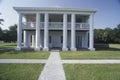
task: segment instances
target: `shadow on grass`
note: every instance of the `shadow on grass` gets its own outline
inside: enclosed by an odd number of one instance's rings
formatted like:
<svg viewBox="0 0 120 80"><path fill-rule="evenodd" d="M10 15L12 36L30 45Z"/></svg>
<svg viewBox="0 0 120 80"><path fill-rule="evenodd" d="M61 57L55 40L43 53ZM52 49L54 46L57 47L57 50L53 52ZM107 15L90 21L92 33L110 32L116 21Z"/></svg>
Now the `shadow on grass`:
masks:
<svg viewBox="0 0 120 80"><path fill-rule="evenodd" d="M12 50L0 50L0 54L19 54L31 52L35 52L31 50L30 51L26 50L19 51L13 50Z"/></svg>
<svg viewBox="0 0 120 80"><path fill-rule="evenodd" d="M120 51L120 49L118 48L96 48L97 51Z"/></svg>
<svg viewBox="0 0 120 80"><path fill-rule="evenodd" d="M18 45L15 43L0 43L0 49L12 49L16 47Z"/></svg>

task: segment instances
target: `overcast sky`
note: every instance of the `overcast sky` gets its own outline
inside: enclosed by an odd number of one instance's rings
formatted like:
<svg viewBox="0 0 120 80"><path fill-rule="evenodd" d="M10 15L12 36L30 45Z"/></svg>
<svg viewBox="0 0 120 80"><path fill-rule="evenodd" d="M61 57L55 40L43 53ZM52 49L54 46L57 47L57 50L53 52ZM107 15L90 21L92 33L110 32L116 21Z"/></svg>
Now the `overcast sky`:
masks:
<svg viewBox="0 0 120 80"><path fill-rule="evenodd" d="M120 25L120 0L0 0L0 13L2 13L2 15L0 15L0 18L3 18L5 21L3 26L1 26L3 30L4 29L8 29L9 26L12 25L16 24L18 21L18 15L16 11L12 9L14 8L12 7L55 7L68 8L72 8L93 9L97 10L97 13L95 14L94 25L95 28L104 28L108 27L112 28L116 27L119 23Z"/></svg>

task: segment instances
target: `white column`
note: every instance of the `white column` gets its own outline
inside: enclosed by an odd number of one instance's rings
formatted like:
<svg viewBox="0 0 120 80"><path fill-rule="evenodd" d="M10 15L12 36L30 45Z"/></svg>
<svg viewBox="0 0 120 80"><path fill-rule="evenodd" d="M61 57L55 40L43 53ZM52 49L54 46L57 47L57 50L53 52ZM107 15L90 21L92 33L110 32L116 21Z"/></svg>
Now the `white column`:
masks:
<svg viewBox="0 0 120 80"><path fill-rule="evenodd" d="M32 47L35 47L35 35L32 35Z"/></svg>
<svg viewBox="0 0 120 80"><path fill-rule="evenodd" d="M30 47L28 45L28 38L27 31L25 29L23 35L24 33L24 47L26 48Z"/></svg>
<svg viewBox="0 0 120 80"><path fill-rule="evenodd" d="M67 51L68 50L67 45L67 14L63 14L63 48L62 49L63 51Z"/></svg>
<svg viewBox="0 0 120 80"><path fill-rule="evenodd" d="M38 51L40 50L40 13L36 13L36 41L35 50Z"/></svg>
<svg viewBox="0 0 120 80"><path fill-rule="evenodd" d="M17 46L16 50L21 50L22 46L22 15L23 14L19 13L19 21L17 31Z"/></svg>
<svg viewBox="0 0 120 80"><path fill-rule="evenodd" d="M93 16L94 17L92 13L89 18L89 26L90 24L89 28L90 26L89 31L89 50L94 51L96 49L92 46L94 46L94 33L93 28L94 20Z"/></svg>
<svg viewBox="0 0 120 80"><path fill-rule="evenodd" d="M48 23L49 19L48 21L49 17L48 13L45 13L45 15L44 19L45 17L44 21L45 19L44 24L44 46L43 50L46 51L48 51L49 50L48 45Z"/></svg>
<svg viewBox="0 0 120 80"><path fill-rule="evenodd" d="M76 51L76 45L75 42L76 44L75 40L76 36L75 38L75 14L72 14L71 17L71 51Z"/></svg>

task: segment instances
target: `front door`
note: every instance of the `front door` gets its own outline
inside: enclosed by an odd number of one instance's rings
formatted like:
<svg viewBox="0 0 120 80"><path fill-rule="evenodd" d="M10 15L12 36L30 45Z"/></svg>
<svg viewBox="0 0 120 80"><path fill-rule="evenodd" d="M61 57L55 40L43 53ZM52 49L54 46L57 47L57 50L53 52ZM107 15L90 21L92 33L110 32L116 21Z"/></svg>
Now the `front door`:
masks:
<svg viewBox="0 0 120 80"><path fill-rule="evenodd" d="M78 35L80 36L76 36L76 47L79 48L77 49L82 48L82 36Z"/></svg>
<svg viewBox="0 0 120 80"><path fill-rule="evenodd" d="M51 36L52 48L60 48L61 46L61 36L57 35L53 35Z"/></svg>

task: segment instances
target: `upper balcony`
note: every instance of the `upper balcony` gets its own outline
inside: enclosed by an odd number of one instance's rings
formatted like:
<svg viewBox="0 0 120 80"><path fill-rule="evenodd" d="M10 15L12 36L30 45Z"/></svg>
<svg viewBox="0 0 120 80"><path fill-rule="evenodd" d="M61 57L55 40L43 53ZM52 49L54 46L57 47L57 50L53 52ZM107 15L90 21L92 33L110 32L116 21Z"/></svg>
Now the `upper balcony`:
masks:
<svg viewBox="0 0 120 80"><path fill-rule="evenodd" d="M48 29L51 30L63 30L63 23L61 22L49 22ZM22 29L28 29L33 30L31 29L36 29L36 22L27 22L25 23L26 22L22 23ZM77 23L75 24L76 30L89 30L89 24L87 23ZM44 27L44 22L40 22L40 29L42 29L43 31ZM71 23L68 23L67 25L67 29L70 30L71 30Z"/></svg>

